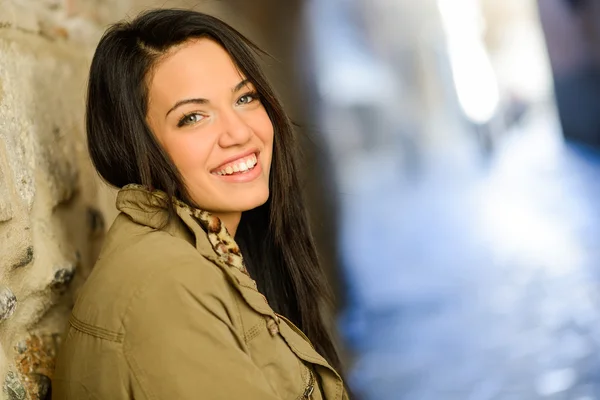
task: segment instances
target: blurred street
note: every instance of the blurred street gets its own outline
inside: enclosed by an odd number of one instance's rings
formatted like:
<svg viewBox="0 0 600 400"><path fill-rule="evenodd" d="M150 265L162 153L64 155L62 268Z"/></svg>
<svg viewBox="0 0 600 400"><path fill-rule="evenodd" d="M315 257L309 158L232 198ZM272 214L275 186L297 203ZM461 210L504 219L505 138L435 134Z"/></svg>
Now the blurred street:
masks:
<svg viewBox="0 0 600 400"><path fill-rule="evenodd" d="M481 156L467 135L456 134L439 150L426 155L417 172L401 175L398 157L379 153L344 163L341 196L343 204L342 250L352 302L339 325L358 357L350 379L354 390L365 399L471 400L506 399L558 399L589 400L600 398L600 323L598 301L600 214L600 154L576 145L564 143L556 116L547 106L531 112L520 125L507 132L496 153L486 159Z"/></svg>
<svg viewBox="0 0 600 400"><path fill-rule="evenodd" d="M376 0L312 0L308 14L321 125L334 162L339 206L339 257L347 301L337 323L354 360L348 382L360 400L600 400L600 206L600 139L597 106L600 102L600 7L598 2L554 0L424 0L420 2Z"/></svg>

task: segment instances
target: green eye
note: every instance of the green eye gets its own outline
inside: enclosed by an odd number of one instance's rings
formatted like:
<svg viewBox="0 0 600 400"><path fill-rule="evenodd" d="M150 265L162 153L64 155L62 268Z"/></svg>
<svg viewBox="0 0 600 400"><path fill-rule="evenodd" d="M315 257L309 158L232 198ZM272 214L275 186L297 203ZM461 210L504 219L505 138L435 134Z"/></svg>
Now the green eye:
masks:
<svg viewBox="0 0 600 400"><path fill-rule="evenodd" d="M258 98L258 94L254 92L252 93L248 93L240 97L238 101L238 104L245 105L245 104L249 104L257 100Z"/></svg>
<svg viewBox="0 0 600 400"><path fill-rule="evenodd" d="M204 117L204 116L198 113L191 113L183 116L180 121L179 120L178 127L179 127L196 124L197 123L201 121Z"/></svg>

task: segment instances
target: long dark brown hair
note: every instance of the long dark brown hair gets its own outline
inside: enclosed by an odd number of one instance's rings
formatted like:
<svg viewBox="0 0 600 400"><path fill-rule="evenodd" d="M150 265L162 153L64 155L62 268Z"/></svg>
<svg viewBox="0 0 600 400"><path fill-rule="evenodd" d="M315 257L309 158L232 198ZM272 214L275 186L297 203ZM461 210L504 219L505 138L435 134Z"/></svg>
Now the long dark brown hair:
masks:
<svg viewBox="0 0 600 400"><path fill-rule="evenodd" d="M146 12L129 22L121 22L109 28L100 41L92 61L87 98L86 123L89 151L95 167L103 179L115 187L136 183L163 191L195 207L179 171L155 138L146 121L148 102L148 77L156 63L173 47L195 38L208 38L220 44L230 55L239 71L254 84L274 127L274 145L269 186L270 196L264 205L243 213L235 238L242 250L250 272L273 309L289 318L304 332L322 355L341 373L339 357L321 318L320 305L330 291L318 259L306 213L298 172L295 134L291 123L274 91L268 82L255 57L263 53L256 45L230 26L214 17L190 10L172 9L159 9Z"/></svg>

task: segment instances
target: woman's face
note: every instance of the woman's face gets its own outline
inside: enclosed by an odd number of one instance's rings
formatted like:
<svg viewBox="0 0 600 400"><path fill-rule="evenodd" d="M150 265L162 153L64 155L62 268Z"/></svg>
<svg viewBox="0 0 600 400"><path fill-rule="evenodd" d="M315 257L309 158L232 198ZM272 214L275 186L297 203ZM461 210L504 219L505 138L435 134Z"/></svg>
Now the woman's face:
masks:
<svg viewBox="0 0 600 400"><path fill-rule="evenodd" d="M252 209L266 202L269 195L269 173L271 163L274 131L273 126L252 84L238 71L229 55L220 45L209 39L195 39L175 48L160 61L153 71L149 85L148 121L153 132L180 172L194 201L203 209L214 213L224 219L229 229L235 231L226 221L232 217L238 221L243 211Z"/></svg>

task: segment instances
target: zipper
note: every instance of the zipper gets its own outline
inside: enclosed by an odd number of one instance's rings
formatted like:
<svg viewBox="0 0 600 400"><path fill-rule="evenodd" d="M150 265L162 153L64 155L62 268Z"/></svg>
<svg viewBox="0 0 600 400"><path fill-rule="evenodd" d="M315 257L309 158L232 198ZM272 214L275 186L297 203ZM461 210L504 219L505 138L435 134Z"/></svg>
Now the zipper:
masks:
<svg viewBox="0 0 600 400"><path fill-rule="evenodd" d="M311 397L314 391L314 386L315 382L313 374L311 369L309 368L308 367L309 377L309 381L307 386L303 394L303 399L311 399Z"/></svg>

